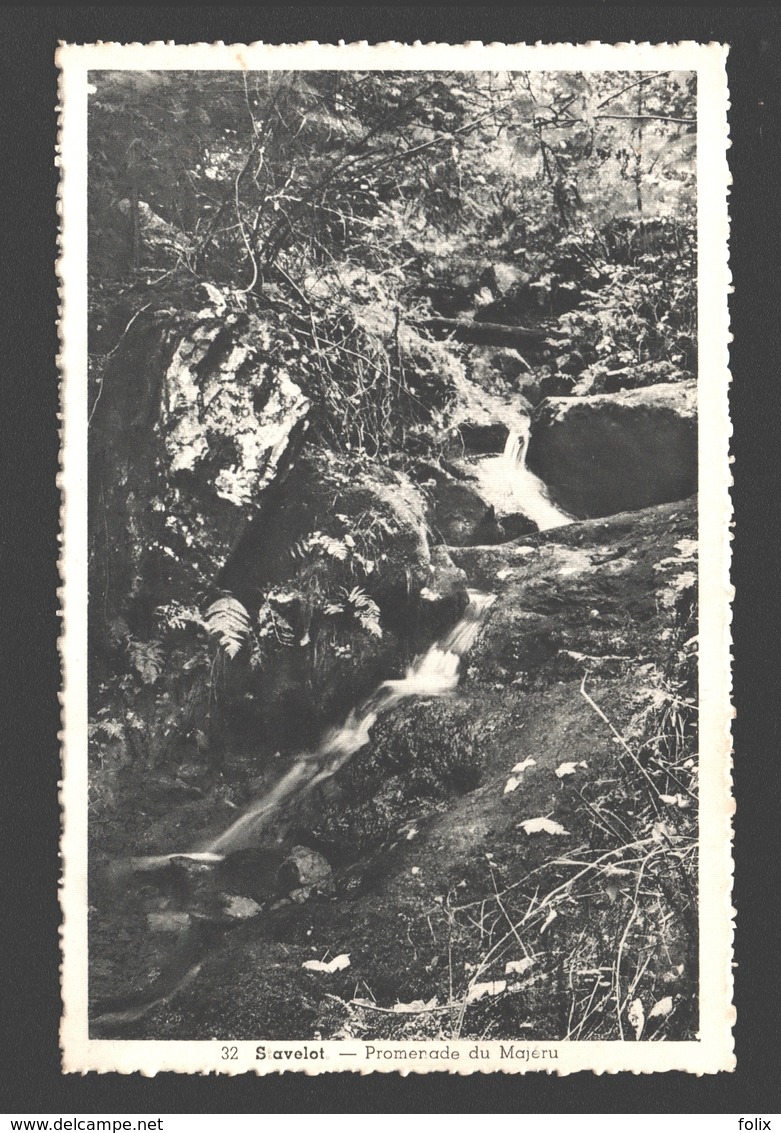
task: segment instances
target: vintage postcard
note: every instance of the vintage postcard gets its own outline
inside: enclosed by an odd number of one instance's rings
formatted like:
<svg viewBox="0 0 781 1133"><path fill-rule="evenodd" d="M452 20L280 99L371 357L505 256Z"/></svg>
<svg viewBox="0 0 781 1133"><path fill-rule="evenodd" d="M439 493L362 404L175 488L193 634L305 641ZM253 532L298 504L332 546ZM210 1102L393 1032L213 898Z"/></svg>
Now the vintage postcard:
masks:
<svg viewBox="0 0 781 1133"><path fill-rule="evenodd" d="M733 1069L730 777L727 48L721 45L62 45L60 64L63 718L62 1052L65 1071L180 1072L715 1072Z"/></svg>

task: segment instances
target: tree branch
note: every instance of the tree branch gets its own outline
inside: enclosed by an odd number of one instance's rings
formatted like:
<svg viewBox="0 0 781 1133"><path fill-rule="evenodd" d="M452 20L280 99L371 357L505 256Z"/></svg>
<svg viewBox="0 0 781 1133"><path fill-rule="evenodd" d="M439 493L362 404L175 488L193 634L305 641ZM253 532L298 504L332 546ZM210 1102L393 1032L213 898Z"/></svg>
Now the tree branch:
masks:
<svg viewBox="0 0 781 1133"><path fill-rule="evenodd" d="M657 72L645 76L629 84L618 91L610 95L597 104L597 110L601 109L612 101L628 91L634 88L650 81L655 78L659 77L663 72Z"/></svg>
<svg viewBox="0 0 781 1133"><path fill-rule="evenodd" d="M638 121L655 120L686 124L696 124L697 118L682 118L660 115L602 114L599 115L595 115L595 119L621 119Z"/></svg>

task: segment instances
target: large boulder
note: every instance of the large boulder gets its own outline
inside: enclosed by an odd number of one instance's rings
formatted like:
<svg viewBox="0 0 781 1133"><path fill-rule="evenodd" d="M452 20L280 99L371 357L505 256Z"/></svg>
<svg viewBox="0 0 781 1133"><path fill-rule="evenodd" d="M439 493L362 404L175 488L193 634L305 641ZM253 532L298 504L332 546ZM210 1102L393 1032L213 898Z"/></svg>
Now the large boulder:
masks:
<svg viewBox="0 0 781 1133"><path fill-rule="evenodd" d="M469 665L484 678L510 684L521 676L543 680L548 686L569 674L574 662L586 668L624 660L635 665L640 658L660 662L670 646L672 624L679 615L687 617L696 593L697 549L697 518L695 501L687 500L559 527L495 547L452 548L450 554L456 565L465 571L473 588L498 593L498 599L487 615L485 627L469 656Z"/></svg>
<svg viewBox="0 0 781 1133"><path fill-rule="evenodd" d="M532 408L520 398L503 395L484 388L475 381L463 376L457 376L453 384L454 398L449 410L447 422L448 428L443 440L446 450L452 455L502 453L510 433L520 431L525 419L525 410Z"/></svg>
<svg viewBox="0 0 781 1133"><path fill-rule="evenodd" d="M414 472L414 478L424 487L429 498L428 521L434 543L458 546L494 543L503 540L504 534L497 523L494 508L478 491L473 481L467 482L464 475L458 478L439 466L429 462L420 462Z"/></svg>
<svg viewBox="0 0 781 1133"><path fill-rule="evenodd" d="M154 632L154 608L169 602L193 603L204 586L213 581L228 559L247 522L277 479L284 474L300 448L306 431L310 401L274 346L284 332L275 320L204 310L172 317L167 311L138 318L105 364L93 410L94 440L91 436L90 526L94 533L91 585L102 594L101 605L111 618L122 617L138 637Z"/></svg>
<svg viewBox="0 0 781 1133"><path fill-rule="evenodd" d="M219 588L236 597L254 617L259 607L269 608L282 630L282 644L265 634L262 665L242 664L243 652L231 668L224 703L234 721L241 710L248 731L275 738L276 745L293 751L314 741L324 725L343 719L351 707L387 676L398 671L401 658L414 654L443 621L457 618L464 589L460 575L450 562L450 578L432 558L429 547L426 499L421 489L402 473L365 457L348 458L311 445L304 449L288 474L273 485L219 578Z"/></svg>
<svg viewBox="0 0 781 1133"><path fill-rule="evenodd" d="M561 397L545 399L534 412L527 466L545 482L557 504L579 518L598 517L691 497L697 490L697 399L695 382L673 385L656 385L633 390L580 398Z"/></svg>

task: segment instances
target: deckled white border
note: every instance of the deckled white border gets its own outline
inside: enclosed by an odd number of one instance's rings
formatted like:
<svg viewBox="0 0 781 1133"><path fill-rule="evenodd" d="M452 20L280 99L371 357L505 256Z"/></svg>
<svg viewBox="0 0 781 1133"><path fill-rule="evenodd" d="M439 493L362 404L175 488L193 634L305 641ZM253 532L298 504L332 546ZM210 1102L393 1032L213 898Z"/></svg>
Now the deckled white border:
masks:
<svg viewBox="0 0 781 1133"><path fill-rule="evenodd" d="M65 1072L185 1072L264 1073L294 1069L311 1074L337 1070L423 1072L448 1069L452 1072L545 1070L565 1074L579 1071L644 1073L679 1070L700 1074L733 1069L731 854L730 626L729 543L730 500L728 382L728 192L726 47L716 44L602 44L510 45L380 44L363 43L331 45L119 44L64 45L56 52L60 75L61 256L58 264L63 316L61 323L63 550L61 561L63 618L63 786L62 990L64 1010L60 1034ZM414 1049L449 1046L462 1052L460 1061L365 1062L362 1042L263 1042L267 1050L326 1047L327 1060L286 1063L255 1060L256 1042L237 1042L238 1059L222 1062L219 1041L183 1042L90 1040L87 1036L87 397L87 72L93 69L220 70L239 69L452 70L696 70L698 77L698 121L700 609L700 953L701 1039L697 1042L523 1042L530 1060L499 1060L500 1043L480 1043L494 1052L491 1061L469 1062L470 1042L372 1044ZM557 1061L531 1058L533 1050L557 1050Z"/></svg>

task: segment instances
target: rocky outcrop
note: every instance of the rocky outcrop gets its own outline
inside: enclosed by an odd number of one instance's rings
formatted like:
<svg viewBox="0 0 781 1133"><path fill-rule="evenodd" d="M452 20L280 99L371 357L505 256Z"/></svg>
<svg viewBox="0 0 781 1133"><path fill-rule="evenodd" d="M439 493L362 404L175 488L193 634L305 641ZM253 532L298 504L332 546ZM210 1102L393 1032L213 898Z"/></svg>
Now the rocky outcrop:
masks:
<svg viewBox="0 0 781 1133"><path fill-rule="evenodd" d="M598 362L581 371L571 393L576 396L586 396L602 393L610 393L662 384L677 384L691 379L690 375L671 363L663 361L649 361L642 363L620 367L610 366L603 362Z"/></svg>
<svg viewBox="0 0 781 1133"><path fill-rule="evenodd" d="M449 412L447 421L448 429L444 439L449 451L456 455L502 453L510 432L518 432L524 420L524 402L517 395L513 398L492 392L463 376L454 382L454 399Z"/></svg>
<svg viewBox="0 0 781 1133"><path fill-rule="evenodd" d="M94 406L95 443L91 445L90 522L95 533L95 584L110 615L128 619L137 636L151 632L151 609L172 600L186 603L217 578L248 520L272 484L284 474L300 448L307 425L309 399L271 347L280 332L274 321L245 316L220 316L208 309L172 320L168 312L137 320L104 368L99 397Z"/></svg>
<svg viewBox="0 0 781 1133"><path fill-rule="evenodd" d="M634 390L581 398L547 398L534 413L528 456L528 467L544 480L557 504L577 517L596 517L686 498L697 490L697 407L696 382L656 385Z"/></svg>
<svg viewBox="0 0 781 1133"><path fill-rule="evenodd" d="M697 569L696 510L692 501L688 500L561 527L496 547L451 548L450 555L477 588L498 591L499 598L469 659L482 678L511 683L517 678L552 680L601 663L661 661L669 647L670 627L681 604L692 601Z"/></svg>

